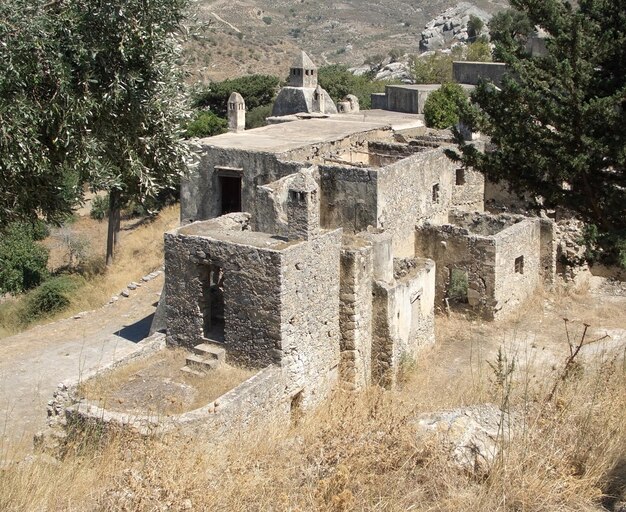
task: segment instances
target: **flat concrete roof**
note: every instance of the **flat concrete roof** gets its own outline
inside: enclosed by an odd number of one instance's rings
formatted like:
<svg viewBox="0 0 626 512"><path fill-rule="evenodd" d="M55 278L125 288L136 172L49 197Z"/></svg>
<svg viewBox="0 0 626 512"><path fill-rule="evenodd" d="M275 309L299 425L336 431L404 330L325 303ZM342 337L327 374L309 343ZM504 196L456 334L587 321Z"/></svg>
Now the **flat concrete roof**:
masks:
<svg viewBox="0 0 626 512"><path fill-rule="evenodd" d="M422 118L416 115L380 110L369 110L357 113L340 114L332 115L326 118L299 119L282 123L273 124L266 126L237 133L227 133L199 140L201 145L222 148L227 148L278 153L282 153L316 144L338 140L356 134L384 128L403 129L423 126Z"/></svg>

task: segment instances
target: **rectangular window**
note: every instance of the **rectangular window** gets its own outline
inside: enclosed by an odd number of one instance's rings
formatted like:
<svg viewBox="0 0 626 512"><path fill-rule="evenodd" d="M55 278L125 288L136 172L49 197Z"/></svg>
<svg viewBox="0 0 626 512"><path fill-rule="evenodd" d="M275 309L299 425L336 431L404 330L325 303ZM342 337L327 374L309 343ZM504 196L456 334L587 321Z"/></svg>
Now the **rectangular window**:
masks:
<svg viewBox="0 0 626 512"><path fill-rule="evenodd" d="M440 186L439 184L435 184L432 188L432 202L435 203L439 203L440 195Z"/></svg>
<svg viewBox="0 0 626 512"><path fill-rule="evenodd" d="M521 274L525 273L524 272L524 258L523 256L519 256L519 257L515 259L515 272Z"/></svg>
<svg viewBox="0 0 626 512"><path fill-rule="evenodd" d="M456 185L458 186L463 185L466 183L465 170L466 169L460 168L456 170Z"/></svg>

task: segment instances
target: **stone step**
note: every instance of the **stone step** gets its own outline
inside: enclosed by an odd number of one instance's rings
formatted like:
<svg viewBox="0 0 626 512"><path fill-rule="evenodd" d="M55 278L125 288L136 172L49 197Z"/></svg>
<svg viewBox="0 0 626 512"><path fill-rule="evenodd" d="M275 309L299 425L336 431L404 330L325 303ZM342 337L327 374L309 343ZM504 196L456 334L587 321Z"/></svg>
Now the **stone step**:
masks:
<svg viewBox="0 0 626 512"><path fill-rule="evenodd" d="M194 346L193 350L196 355L201 356L208 359L213 359L221 362L225 361L226 353L224 349L218 346L208 343L203 343L198 345Z"/></svg>
<svg viewBox="0 0 626 512"><path fill-rule="evenodd" d="M208 371L217 369L220 364L220 361L211 357L204 357L195 354L191 354L186 357L186 365L192 367L197 367L193 369L201 371Z"/></svg>
<svg viewBox="0 0 626 512"><path fill-rule="evenodd" d="M187 366L183 366L180 370L185 373L199 377L203 377L207 374L206 373L201 371L195 370L194 368Z"/></svg>

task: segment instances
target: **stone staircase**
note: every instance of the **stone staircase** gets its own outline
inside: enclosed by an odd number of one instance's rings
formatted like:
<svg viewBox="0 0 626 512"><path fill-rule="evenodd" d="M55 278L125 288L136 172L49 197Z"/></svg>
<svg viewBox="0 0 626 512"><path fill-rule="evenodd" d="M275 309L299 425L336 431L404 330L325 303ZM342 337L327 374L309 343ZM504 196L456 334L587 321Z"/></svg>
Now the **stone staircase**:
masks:
<svg viewBox="0 0 626 512"><path fill-rule="evenodd" d="M205 342L195 346L192 353L186 357L186 365L180 371L197 376L203 376L207 373L218 368L225 360L226 353L224 349L214 344Z"/></svg>

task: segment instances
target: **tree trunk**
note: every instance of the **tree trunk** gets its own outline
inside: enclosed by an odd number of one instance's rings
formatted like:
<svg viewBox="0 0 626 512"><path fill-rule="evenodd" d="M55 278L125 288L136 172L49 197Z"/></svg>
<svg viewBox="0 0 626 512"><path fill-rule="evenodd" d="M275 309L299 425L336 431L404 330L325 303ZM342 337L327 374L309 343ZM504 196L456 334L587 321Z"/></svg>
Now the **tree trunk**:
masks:
<svg viewBox="0 0 626 512"><path fill-rule="evenodd" d="M106 266L110 266L113 262L114 255L118 241L118 236L120 229L120 219L121 197L120 191L114 189L109 192L109 201L108 224L107 237L106 260Z"/></svg>

